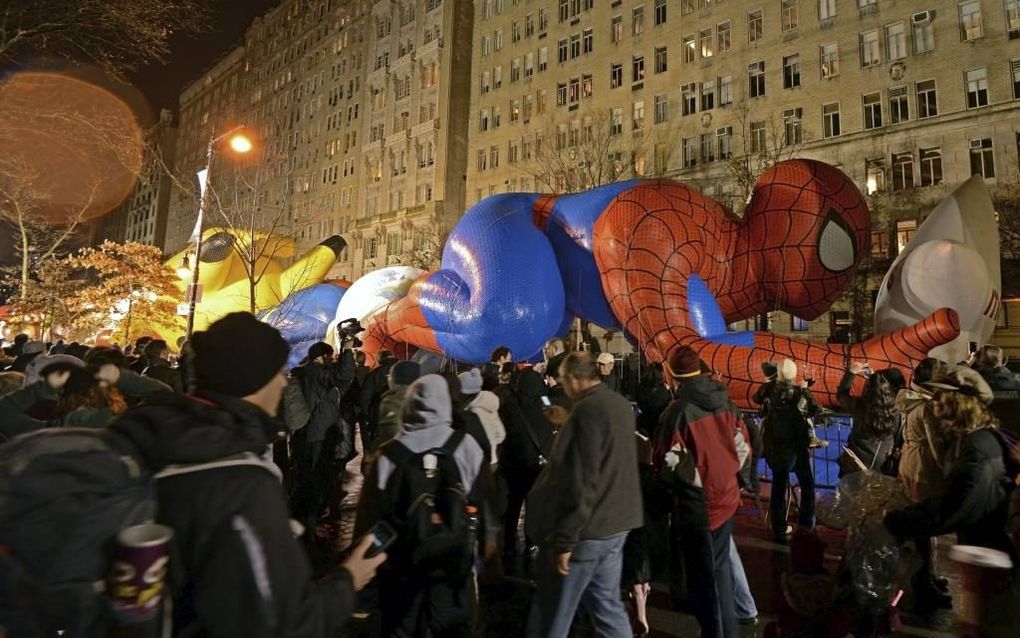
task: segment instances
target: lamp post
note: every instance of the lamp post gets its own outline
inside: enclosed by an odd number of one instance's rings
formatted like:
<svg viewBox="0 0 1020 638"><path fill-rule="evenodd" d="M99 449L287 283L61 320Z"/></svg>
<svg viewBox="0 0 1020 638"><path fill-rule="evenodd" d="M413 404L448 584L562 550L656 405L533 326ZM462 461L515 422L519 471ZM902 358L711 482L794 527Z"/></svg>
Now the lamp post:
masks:
<svg viewBox="0 0 1020 638"><path fill-rule="evenodd" d="M186 335L189 340L193 332L199 286L199 278L204 229L204 218L209 206L209 199L211 195L210 182L210 172L216 148L217 143L229 136L233 136L230 141L231 150L242 154L251 151L253 146L251 140L238 132L245 126L241 125L233 128L223 134L211 137L207 149L207 162L204 170L200 174L204 184L200 184L201 192L199 213L196 225L195 254L194 266L191 272L191 284L188 290L188 310Z"/></svg>

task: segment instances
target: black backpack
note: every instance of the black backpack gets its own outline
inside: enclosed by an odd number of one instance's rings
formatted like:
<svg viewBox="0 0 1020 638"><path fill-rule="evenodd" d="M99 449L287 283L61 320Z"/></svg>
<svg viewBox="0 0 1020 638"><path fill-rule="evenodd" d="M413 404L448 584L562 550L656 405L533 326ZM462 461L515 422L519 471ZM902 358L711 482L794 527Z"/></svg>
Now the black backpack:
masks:
<svg viewBox="0 0 1020 638"><path fill-rule="evenodd" d="M62 631L65 638L104 636L112 621L110 605L101 590L112 561L116 535L127 527L153 521L156 512L155 481L159 478L233 465L259 465L274 471L255 455L243 454L205 464L169 467L154 475L133 455L129 444L108 430L92 428L49 428L21 436L0 447L0 634L25 638L50 638Z"/></svg>
<svg viewBox="0 0 1020 638"><path fill-rule="evenodd" d="M812 425L804 411L805 396L800 388L776 384L772 389L766 399L762 422L763 436L767 448L777 444L802 444L806 447Z"/></svg>
<svg viewBox="0 0 1020 638"><path fill-rule="evenodd" d="M440 448L414 453L397 440L390 441L383 449L383 454L395 464L394 472L387 484L388 511L393 513L390 520L398 534L398 540L389 551L391 563L433 578L457 578L470 573L474 558L474 530L467 511L469 504L454 453L465 437L464 431L455 431Z"/></svg>

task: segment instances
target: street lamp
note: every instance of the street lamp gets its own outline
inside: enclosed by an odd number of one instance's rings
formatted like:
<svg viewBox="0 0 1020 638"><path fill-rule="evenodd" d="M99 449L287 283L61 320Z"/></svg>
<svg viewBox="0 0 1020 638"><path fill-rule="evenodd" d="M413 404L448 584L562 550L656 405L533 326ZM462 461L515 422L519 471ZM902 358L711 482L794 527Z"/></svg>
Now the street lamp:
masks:
<svg viewBox="0 0 1020 638"><path fill-rule="evenodd" d="M193 333L197 299L199 287L199 278L204 228L204 218L209 206L209 199L211 195L210 182L210 172L217 143L224 139L230 137L229 146L234 152L242 154L252 150L253 142L240 131L245 127L241 124L218 136L211 137L207 149L207 162L204 170L199 172L201 192L200 203L200 208L196 225L195 256L194 268L190 271L192 282L188 289L188 310L186 335L189 340ZM178 273L182 272L187 259L186 254Z"/></svg>
<svg viewBox="0 0 1020 638"><path fill-rule="evenodd" d="M192 270L190 264L189 253L187 251L182 257L180 265L176 270L176 273L181 280L189 280L192 276Z"/></svg>

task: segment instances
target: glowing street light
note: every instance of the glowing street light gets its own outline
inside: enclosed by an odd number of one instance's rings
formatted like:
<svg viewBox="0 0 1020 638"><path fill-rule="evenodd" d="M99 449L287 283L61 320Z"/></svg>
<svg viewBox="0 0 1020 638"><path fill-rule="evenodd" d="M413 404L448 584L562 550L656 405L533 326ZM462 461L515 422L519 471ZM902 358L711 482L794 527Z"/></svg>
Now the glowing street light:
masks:
<svg viewBox="0 0 1020 638"><path fill-rule="evenodd" d="M186 335L189 340L193 332L196 306L200 293L199 279L204 227L204 218L209 206L210 190L210 172L218 141L229 138L228 146L236 153L243 154L251 151L253 147L252 140L241 132L245 126L241 125L233 128L220 135L211 137L207 149L207 162L204 170L199 172L199 177L201 189L200 208L195 230L196 234L195 243L195 258L194 267L190 270L191 284L187 290L187 300L188 306ZM186 254L181 267L177 270L179 277L184 273L183 279L188 278L184 266L189 266Z"/></svg>
<svg viewBox="0 0 1020 638"><path fill-rule="evenodd" d="M185 252L182 258L180 265L176 270L176 273L181 280L187 280L191 278L193 273L190 264L189 253Z"/></svg>

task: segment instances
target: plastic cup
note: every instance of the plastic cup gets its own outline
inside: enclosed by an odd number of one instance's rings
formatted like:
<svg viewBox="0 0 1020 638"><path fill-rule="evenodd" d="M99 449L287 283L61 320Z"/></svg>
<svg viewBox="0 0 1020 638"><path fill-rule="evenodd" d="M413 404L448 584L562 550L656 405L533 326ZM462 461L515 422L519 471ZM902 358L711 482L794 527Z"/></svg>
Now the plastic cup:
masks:
<svg viewBox="0 0 1020 638"><path fill-rule="evenodd" d="M1007 591L1011 576L1012 562L1008 554L997 550L976 546L956 545L949 551L949 557L958 565L960 572L961 602L956 611L957 627L965 638L984 638L989 636L989 613L994 605L995 598Z"/></svg>
<svg viewBox="0 0 1020 638"><path fill-rule="evenodd" d="M145 524L127 528L118 533L112 568L108 578L107 589L118 624L130 624L150 621L159 614L165 588L165 578L169 560L170 542L173 536L173 528L156 524Z"/></svg>

